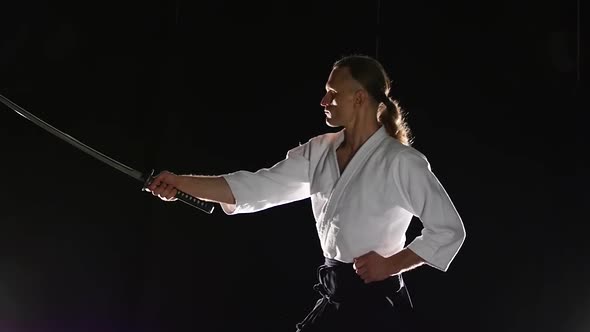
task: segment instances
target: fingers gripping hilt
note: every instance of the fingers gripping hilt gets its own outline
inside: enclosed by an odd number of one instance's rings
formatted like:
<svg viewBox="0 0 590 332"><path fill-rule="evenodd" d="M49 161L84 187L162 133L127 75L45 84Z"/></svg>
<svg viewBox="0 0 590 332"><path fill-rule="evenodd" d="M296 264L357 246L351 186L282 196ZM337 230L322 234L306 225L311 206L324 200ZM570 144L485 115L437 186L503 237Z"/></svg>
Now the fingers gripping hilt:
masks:
<svg viewBox="0 0 590 332"><path fill-rule="evenodd" d="M182 202L199 209L209 214L213 212L214 208L214 204L197 198L190 195L177 189L177 194L176 192L175 198ZM145 179L142 191L147 191L146 188L153 182L154 178L154 173L156 171L152 169L149 176Z"/></svg>

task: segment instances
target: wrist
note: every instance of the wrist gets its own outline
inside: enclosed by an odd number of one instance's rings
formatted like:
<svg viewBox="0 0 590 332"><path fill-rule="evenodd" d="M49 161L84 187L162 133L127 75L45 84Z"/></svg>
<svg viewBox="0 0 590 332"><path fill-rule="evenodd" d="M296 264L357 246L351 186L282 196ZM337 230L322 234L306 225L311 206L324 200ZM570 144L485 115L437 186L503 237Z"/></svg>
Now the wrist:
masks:
<svg viewBox="0 0 590 332"><path fill-rule="evenodd" d="M176 175L175 183L175 187L179 190L185 192L187 192L187 187L189 179L187 176L183 175Z"/></svg>
<svg viewBox="0 0 590 332"><path fill-rule="evenodd" d="M400 267L403 254L403 250L387 258L386 259L387 263L387 267L389 275L395 275L400 273L401 272L401 268Z"/></svg>
<svg viewBox="0 0 590 332"><path fill-rule="evenodd" d="M404 249L388 258L391 274L398 274L410 270L423 264L424 260L408 248L404 248Z"/></svg>

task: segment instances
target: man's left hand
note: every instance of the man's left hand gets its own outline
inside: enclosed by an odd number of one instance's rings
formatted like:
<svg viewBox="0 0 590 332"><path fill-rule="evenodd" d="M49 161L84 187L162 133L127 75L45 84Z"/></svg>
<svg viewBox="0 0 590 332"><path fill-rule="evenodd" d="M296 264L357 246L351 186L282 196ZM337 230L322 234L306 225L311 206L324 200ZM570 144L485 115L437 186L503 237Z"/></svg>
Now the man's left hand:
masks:
<svg viewBox="0 0 590 332"><path fill-rule="evenodd" d="M399 272L392 266L391 261L384 257L373 251L371 251L361 256L356 258L355 257L353 266L356 272L365 283L383 280L394 274Z"/></svg>

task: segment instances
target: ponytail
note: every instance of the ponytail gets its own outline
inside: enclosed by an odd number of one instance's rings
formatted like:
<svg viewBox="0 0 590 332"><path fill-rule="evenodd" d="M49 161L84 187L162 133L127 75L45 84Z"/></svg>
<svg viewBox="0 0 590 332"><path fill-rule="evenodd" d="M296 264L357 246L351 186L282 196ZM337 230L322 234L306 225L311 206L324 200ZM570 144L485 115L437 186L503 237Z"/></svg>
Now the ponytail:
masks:
<svg viewBox="0 0 590 332"><path fill-rule="evenodd" d="M410 128L405 120L405 112L399 105L398 101L384 95L381 102L385 107L381 107L379 112L377 114L378 120L385 128L389 135L393 137L403 144L409 146L412 144L412 140Z"/></svg>

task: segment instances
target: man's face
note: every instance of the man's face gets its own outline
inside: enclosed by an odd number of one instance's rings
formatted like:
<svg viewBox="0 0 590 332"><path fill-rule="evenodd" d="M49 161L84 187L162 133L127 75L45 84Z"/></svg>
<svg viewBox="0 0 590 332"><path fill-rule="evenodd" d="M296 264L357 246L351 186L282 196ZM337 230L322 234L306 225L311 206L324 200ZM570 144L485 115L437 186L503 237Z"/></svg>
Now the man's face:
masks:
<svg viewBox="0 0 590 332"><path fill-rule="evenodd" d="M354 93L359 88L359 84L353 79L349 72L348 68L344 67L345 68L337 68L333 69L329 76L326 86L326 93L320 103L323 108L326 115L326 124L331 127L338 127L343 126L350 122L354 114Z"/></svg>

